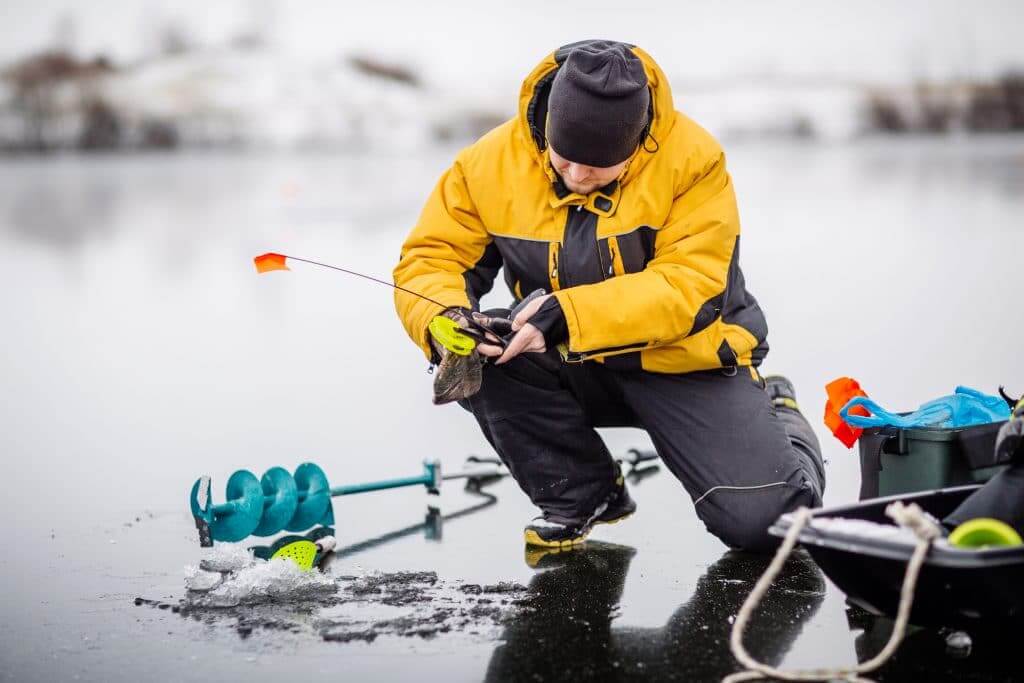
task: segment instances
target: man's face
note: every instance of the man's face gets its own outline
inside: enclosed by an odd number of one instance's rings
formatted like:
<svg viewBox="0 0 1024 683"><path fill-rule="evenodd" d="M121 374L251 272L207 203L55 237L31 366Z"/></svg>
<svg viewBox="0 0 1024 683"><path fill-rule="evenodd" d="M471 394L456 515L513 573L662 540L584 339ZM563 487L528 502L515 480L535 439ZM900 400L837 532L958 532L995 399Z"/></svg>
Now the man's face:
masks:
<svg viewBox="0 0 1024 683"><path fill-rule="evenodd" d="M579 164L568 160L558 154L554 149L549 147L549 156L552 167L562 179L567 188L573 192L585 195L598 189L619 178L628 163L628 159L614 166L608 167L596 167Z"/></svg>

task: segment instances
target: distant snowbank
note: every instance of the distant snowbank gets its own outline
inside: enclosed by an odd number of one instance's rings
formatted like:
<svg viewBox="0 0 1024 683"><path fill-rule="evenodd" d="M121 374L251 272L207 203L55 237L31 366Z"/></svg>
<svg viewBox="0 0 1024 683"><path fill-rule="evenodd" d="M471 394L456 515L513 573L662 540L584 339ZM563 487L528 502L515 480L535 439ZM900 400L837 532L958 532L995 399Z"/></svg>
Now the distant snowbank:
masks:
<svg viewBox="0 0 1024 683"><path fill-rule="evenodd" d="M331 147L342 149L377 149L416 150L441 139L478 134L500 119L438 95L395 69L376 67L366 60L343 60L330 64L301 62L266 49L244 50L225 48L176 55L117 70L95 71L76 64L55 65L49 73L26 62L8 71L0 89L0 148L23 149L248 146L280 148Z"/></svg>
<svg viewBox="0 0 1024 683"><path fill-rule="evenodd" d="M0 150L100 149L202 147L322 148L345 150L415 151L442 142L471 140L514 113L516 92L499 102L470 88L450 91L428 86L416 71L400 65L378 63L363 57L328 62L305 60L262 46L234 47L182 52L118 69L100 60L84 63L61 53L47 53L24 60L6 69L0 82ZM834 141L849 140L867 132L1024 130L1024 77L1008 77L997 83L889 87L886 91L856 84L764 79L732 81L711 86L676 84L677 106L720 137L802 137Z"/></svg>

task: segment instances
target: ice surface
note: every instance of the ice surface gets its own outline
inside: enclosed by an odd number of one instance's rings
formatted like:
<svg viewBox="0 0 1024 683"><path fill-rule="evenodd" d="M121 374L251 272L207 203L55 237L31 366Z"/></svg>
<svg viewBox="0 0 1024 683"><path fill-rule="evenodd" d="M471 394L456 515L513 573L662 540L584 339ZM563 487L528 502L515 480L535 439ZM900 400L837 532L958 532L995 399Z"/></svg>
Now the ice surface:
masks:
<svg viewBox="0 0 1024 683"><path fill-rule="evenodd" d="M413 488L339 499L338 594L295 603L175 613L185 590L181 568L200 559L185 494L200 471L214 476L213 501L222 503L231 470L318 460L336 483L370 481L418 470L421 456L452 461L489 448L471 415L431 408L423 359L399 328L388 291L312 272L256 277L250 257L268 249L311 255L385 274L450 154L398 159L322 156L241 157L213 152L9 160L4 164L0 243L7 255L0 297L7 331L1 356L3 451L14 479L5 498L13 533L41 552L28 573L17 561L4 566L4 673L12 680L149 680L293 678L297 669L327 674L340 660L352 680L407 680L411 663L429 660L415 675L425 681L484 680L490 657L564 669L545 678L563 678L589 666L589 679L719 680L733 666L723 614L734 613L748 590L715 579L757 581L760 565L731 553L704 529L679 483L666 470L633 489L642 509L635 520L599 529L597 539L633 545L637 554L605 553L582 562L560 553L569 570L537 573L526 562L517 531L533 509L512 480L494 484L498 505L445 523L441 539L418 531L376 546L373 541L422 524L428 502L449 514L472 502L456 485L436 500ZM849 372L895 405L916 405L947 383L1024 387L1024 366L983 350L995 339L1022 339L1024 318L999 297L979 297L999 274L1016 272L1024 245L1024 141L988 136L958 140L868 140L849 147L750 143L728 146L744 222L744 274L770 320L773 348L764 369L789 373L809 415L825 382ZM321 638L320 619L359 621L358 630L425 606L468 610L455 582L491 583L518 580L538 596L498 644L471 640L492 626L454 621L449 641L378 637L370 651L351 652ZM761 653L791 666L817 666L881 648L859 649L865 621L848 622L844 595L830 583L821 608L804 596L766 609ZM889 680L1014 680L1020 668L1010 655L950 660L940 637L908 647L885 673ZM394 607L377 603L405 598L406 585L354 599L340 574L362 574L367 571L432 570L448 591L423 591L435 600ZM826 505L856 501L861 463L811 419L830 464ZM603 430L612 453L648 443L634 430ZM58 471L75 472L75 486L61 489L59 509L41 495ZM244 630L269 622L293 626L243 642ZM812 590L819 584L803 573L782 588ZM117 493L97 507L92 492L117 486ZM490 305L507 305L507 288L497 283ZM256 666L239 668L242 652L258 657ZM85 634L99 651L75 646ZM901 305L876 305L898 295ZM954 277L959 286L933 289ZM425 659L409 653L435 648Z"/></svg>

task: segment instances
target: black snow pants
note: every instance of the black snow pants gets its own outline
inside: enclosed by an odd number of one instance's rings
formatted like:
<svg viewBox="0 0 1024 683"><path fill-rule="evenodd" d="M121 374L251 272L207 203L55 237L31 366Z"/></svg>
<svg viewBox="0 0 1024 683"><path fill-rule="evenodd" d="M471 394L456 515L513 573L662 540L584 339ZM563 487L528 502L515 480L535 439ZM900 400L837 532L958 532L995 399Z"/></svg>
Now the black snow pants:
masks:
<svg viewBox="0 0 1024 683"><path fill-rule="evenodd" d="M473 413L482 430L522 489L550 520L574 525L588 519L612 490L618 469L595 427L635 426L647 431L662 461L684 486L707 529L730 547L764 552L778 544L765 531L779 515L801 506L820 506L825 483L819 444L804 416L794 409L773 406L760 375L746 367L678 374L612 370L597 362L563 364L552 349L544 354L523 354L502 365L485 364L480 392L460 404Z"/></svg>

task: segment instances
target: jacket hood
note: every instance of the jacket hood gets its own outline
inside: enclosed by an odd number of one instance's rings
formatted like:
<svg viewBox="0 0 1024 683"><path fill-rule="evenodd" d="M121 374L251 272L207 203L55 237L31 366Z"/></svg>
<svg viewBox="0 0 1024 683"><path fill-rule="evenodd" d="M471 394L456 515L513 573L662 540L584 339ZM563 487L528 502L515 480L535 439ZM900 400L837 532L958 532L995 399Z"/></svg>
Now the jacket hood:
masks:
<svg viewBox="0 0 1024 683"><path fill-rule="evenodd" d="M520 90L517 125L523 143L529 147L534 157L553 181L557 180L547 158L547 144L544 134L548 98L552 82L557 72L573 49L582 45L624 45L640 59L647 75L651 98L652 117L650 131L655 143L642 145L630 160L629 167L621 181L623 185L637 175L653 154L657 152L658 142L666 139L674 124L674 103L670 87L664 72L651 56L636 46L604 40L587 40L566 45L547 55L530 73L524 80Z"/></svg>

